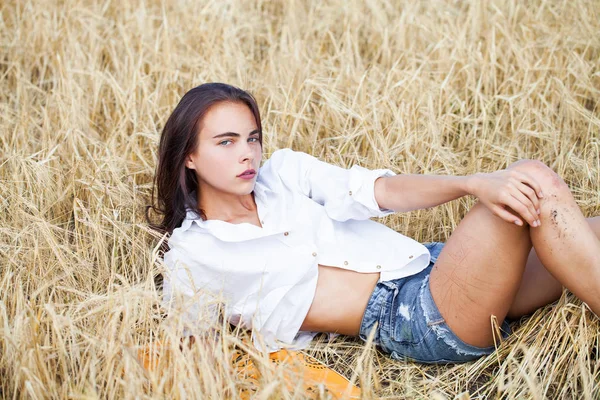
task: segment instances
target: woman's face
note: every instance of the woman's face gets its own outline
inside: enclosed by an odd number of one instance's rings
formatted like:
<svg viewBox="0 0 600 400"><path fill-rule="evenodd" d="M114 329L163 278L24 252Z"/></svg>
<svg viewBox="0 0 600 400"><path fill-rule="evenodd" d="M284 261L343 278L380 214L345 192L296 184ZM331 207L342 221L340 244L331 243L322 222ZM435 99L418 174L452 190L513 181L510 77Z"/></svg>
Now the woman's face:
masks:
<svg viewBox="0 0 600 400"><path fill-rule="evenodd" d="M201 192L207 188L233 195L243 195L252 193L262 158L262 147L259 141L259 134L254 116L248 106L240 103L222 102L214 105L208 110L201 122L197 148L186 159L186 167L195 170L199 183ZM243 179L238 176L248 169L257 171L252 179Z"/></svg>

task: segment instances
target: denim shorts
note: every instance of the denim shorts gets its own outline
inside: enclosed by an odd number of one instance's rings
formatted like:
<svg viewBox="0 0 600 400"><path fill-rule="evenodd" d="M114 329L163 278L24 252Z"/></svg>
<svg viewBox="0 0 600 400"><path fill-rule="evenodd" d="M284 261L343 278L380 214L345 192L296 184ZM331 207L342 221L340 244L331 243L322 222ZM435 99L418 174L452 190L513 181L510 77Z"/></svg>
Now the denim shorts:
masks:
<svg viewBox="0 0 600 400"><path fill-rule="evenodd" d="M444 245L440 242L424 243L431 255L431 262L424 270L414 275L389 281L379 281L375 287L362 318L359 336L365 342L374 324L379 322L374 337L375 345L394 359L427 363L452 363L467 362L492 353L496 347L477 347L464 342L450 330L440 313L431 295L429 284L429 278L431 270ZM505 339L511 332L508 321L504 320L501 327L501 334Z"/></svg>

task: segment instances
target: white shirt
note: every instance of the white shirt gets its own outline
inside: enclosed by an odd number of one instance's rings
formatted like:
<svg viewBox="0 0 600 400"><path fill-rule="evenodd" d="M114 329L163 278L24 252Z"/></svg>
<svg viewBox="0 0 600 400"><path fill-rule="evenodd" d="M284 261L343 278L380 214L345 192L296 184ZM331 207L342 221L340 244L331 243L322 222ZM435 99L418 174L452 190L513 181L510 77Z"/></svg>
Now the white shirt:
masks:
<svg viewBox="0 0 600 400"><path fill-rule="evenodd" d="M198 326L198 311L209 295L217 293L224 306L224 315L233 325L252 330L253 345L260 351L274 352L282 348L302 349L307 347L317 332L299 331L314 297L320 264L361 272L380 272L380 281L392 280L418 273L430 263L430 253L422 244L370 219L393 214L394 210L380 209L374 195L374 182L378 177L396 175L388 169L371 170L355 165L347 169L324 162L308 154L287 149L279 149L259 169L254 188L255 201L262 228L249 223L234 224L219 220L202 220L189 208L182 225L174 230L168 242L170 249L163 255L167 268L163 285L163 305L168 306L174 294L190 301L187 310L190 320Z"/></svg>

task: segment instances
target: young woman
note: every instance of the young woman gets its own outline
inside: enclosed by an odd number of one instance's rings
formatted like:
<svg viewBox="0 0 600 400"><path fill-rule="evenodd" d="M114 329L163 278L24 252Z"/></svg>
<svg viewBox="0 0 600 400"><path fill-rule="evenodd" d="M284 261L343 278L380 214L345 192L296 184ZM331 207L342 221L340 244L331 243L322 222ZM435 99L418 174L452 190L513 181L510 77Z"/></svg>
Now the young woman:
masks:
<svg viewBox="0 0 600 400"><path fill-rule="evenodd" d="M500 171L462 176L397 174L388 169L370 170L355 164L350 170L326 163L310 155L288 149L276 150L262 166L262 128L258 107L251 94L230 85L209 82L186 93L166 123L160 141L156 180L158 208L164 216L160 227L170 234L164 260L167 267L163 290L167 307L175 297L187 300L188 334L196 335L214 320L201 311L201 306L222 303L224 315L231 324L253 330L253 342L258 349L273 352L283 347L299 349L306 347L318 331L357 336L366 341L372 331L376 345L393 358L429 362L467 362L492 352L497 338L491 320L496 319L504 337L510 332L506 319L520 317L558 299L564 286L585 302L597 316L600 312L600 218L585 219L565 182L540 161L521 160ZM467 194L479 199L446 242L421 244L369 218L437 206Z"/></svg>

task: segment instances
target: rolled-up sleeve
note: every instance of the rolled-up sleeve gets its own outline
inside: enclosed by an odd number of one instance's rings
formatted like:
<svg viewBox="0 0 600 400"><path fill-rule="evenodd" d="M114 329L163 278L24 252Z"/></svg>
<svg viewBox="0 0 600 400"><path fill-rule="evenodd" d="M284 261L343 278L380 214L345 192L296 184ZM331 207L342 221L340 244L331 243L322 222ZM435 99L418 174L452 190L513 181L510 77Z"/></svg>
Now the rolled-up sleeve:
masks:
<svg viewBox="0 0 600 400"><path fill-rule="evenodd" d="M345 221L351 219L362 220L374 217L381 217L389 215L395 212L394 210L380 208L376 200L374 190L376 178L397 175L391 169L368 169L359 165L354 165L348 169L324 162L311 155L286 148L275 151L270 158L270 166L265 173L276 173L285 185L294 190L298 190L316 202L324 206L329 217L338 221Z"/></svg>

